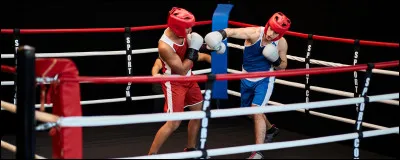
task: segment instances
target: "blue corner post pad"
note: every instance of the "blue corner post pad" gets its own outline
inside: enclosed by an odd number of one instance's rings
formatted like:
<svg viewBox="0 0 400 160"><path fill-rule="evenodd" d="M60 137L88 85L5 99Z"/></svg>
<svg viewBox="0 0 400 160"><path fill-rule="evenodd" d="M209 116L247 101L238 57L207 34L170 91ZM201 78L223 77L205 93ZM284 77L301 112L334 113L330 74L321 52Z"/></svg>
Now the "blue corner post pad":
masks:
<svg viewBox="0 0 400 160"><path fill-rule="evenodd" d="M229 16L230 12L234 5L230 4L218 4L216 9L214 12L212 20L212 31L215 31L227 28L228 26ZM211 54L212 58L211 63L212 74L223 74L227 73L227 61L228 47L226 47L226 50L224 54L217 54L214 50ZM213 86L212 98L217 99L228 99L227 86L227 81L225 80L223 81L216 81L214 85ZM227 39L226 39L222 42L227 46Z"/></svg>

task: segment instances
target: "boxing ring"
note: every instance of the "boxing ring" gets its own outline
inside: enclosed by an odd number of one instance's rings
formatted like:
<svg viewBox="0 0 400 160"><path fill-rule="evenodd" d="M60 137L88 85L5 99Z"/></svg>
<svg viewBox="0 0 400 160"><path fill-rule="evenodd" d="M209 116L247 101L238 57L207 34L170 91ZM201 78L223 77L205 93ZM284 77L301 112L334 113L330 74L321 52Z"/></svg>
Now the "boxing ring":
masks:
<svg viewBox="0 0 400 160"><path fill-rule="evenodd" d="M94 56L109 56L126 55L128 63L128 69L136 64L129 64L129 59L136 54L157 54L157 48L151 48L132 50L130 44L131 32L150 30L165 29L166 25L151 26L117 28L67 29L2 29L1 34L14 34L18 36L25 34L78 33L109 33L116 32L125 34L127 50L113 51L73 52L55 53L35 53L36 61L35 69L36 83L41 86L46 85L52 86L50 91L45 95L40 95L43 100L43 96L52 97L46 102L42 101L34 105L39 111L34 112L37 121L43 122L43 124L36 126L36 130L49 130L52 136L53 148L52 158L83 158L83 146L82 127L97 127L127 125L163 122L171 120L179 120L202 119L198 143L201 144L198 151L170 153L147 156L135 155L128 157L121 157L114 155L119 159L197 158L214 157L225 155L236 154L262 150L263 151L306 146L350 140L354 140L354 157L359 157L359 143L364 138L394 134L399 134L399 126L389 127L363 121L363 109L369 103L379 103L392 106L399 106L399 93L392 93L376 95L367 95L369 82L371 74L378 74L388 76L399 76L399 72L383 69L393 67L398 67L399 61L394 61L349 65L313 59L308 55L304 58L291 55L287 56L289 60L310 64L325 66L301 69L288 69L284 71L244 73L235 69L227 68L226 74L212 74L212 68L193 71L196 76L186 77L168 77L134 76L130 73L125 77L99 77L78 75L78 70L72 61L67 57ZM351 133L264 144L229 147L222 147L210 148L206 147L208 143L212 143L207 132L212 132L212 128L208 128L210 119L249 115L259 113L269 113L294 111L305 113L323 118L355 125L356 131ZM130 96L128 88L132 85L148 83L158 83L166 81L194 81L205 83L203 111L191 111L179 113L162 113L114 116L82 116L81 106L88 105L131 101L147 100L164 98L164 95ZM314 91L338 96L347 97L342 99L318 101L302 103L284 104L273 101L267 102L272 106L266 107L257 107L218 109L210 109L214 81L232 81L244 78L267 77L275 76L277 84L303 89L307 92ZM306 84L288 81L280 78L295 76L306 76L320 74L332 74L348 72L354 72L356 80L357 71L367 72L362 82L367 81L359 85L363 93L350 92ZM80 85L86 84L128 84L126 97L90 100L80 100ZM379 42L330 37L306 34L289 31L287 35L306 39L336 42L370 46L400 48L398 43ZM346 105L354 105L358 107L358 116L353 119L312 111L311 109L334 107ZM17 107L11 102L1 101L2 110L16 113ZM2 65L1 71L13 74L18 73L15 67ZM1 147L16 153L15 146L2 140ZM227 21L231 25L240 27L255 26L250 24L232 21ZM231 43L227 43L228 48L242 50L243 46ZM2 81L1 86L16 86L16 81ZM16 58L15 54L1 54L1 59L11 59ZM240 92L228 89L227 94L240 98ZM195 25L208 25L215 22L209 21L200 21ZM43 112L44 108L53 108L53 114ZM45 158L38 153L35 158L40 159ZM362 131L361 126L372 130ZM252 144L252 140L247 142Z"/></svg>

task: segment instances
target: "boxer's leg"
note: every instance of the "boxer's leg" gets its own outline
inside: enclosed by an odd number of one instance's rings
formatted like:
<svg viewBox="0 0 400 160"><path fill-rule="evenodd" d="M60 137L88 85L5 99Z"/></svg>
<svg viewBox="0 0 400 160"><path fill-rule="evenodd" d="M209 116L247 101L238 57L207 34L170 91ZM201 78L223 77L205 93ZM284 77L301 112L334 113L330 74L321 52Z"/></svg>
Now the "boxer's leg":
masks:
<svg viewBox="0 0 400 160"><path fill-rule="evenodd" d="M274 84L274 77L269 77L256 82L254 82L254 90L255 94L252 103L252 107L265 107L267 104L271 96ZM272 126L271 124L265 115L265 114L261 113L259 114L255 114L254 117L254 121L255 143L257 144L261 144L265 143L266 136L267 130L271 128ZM261 159L264 157L261 152L253 152L249 158L250 159Z"/></svg>
<svg viewBox="0 0 400 160"><path fill-rule="evenodd" d="M200 88L197 83L193 83L188 90L188 91L186 94L185 102L191 111L198 111L202 110L203 100L203 96L202 96ZM200 119L192 119L189 121L188 128L188 142L187 147L188 149L195 148L198 138L198 134L200 126Z"/></svg>
<svg viewBox="0 0 400 160"><path fill-rule="evenodd" d="M181 122L182 121L167 121L158 131L154 139L148 154L150 155L153 154L157 154L159 150L164 143L168 138L179 126Z"/></svg>
<svg viewBox="0 0 400 160"><path fill-rule="evenodd" d="M270 78L266 78L261 81L260 82L255 89L256 95L254 100L253 103L254 104L261 106L268 106L268 102L270 99L274 87L275 77L268 77ZM272 141L272 136L275 136L275 134L268 136L268 133L275 133L275 131L277 128L273 125L272 125L268 119L265 115L266 114L262 114L261 118L262 117L265 123L265 130L264 135L267 134L267 137L264 137L265 139L264 143ZM258 133L261 134L261 131Z"/></svg>
<svg viewBox="0 0 400 160"><path fill-rule="evenodd" d="M264 94L264 98L261 104L261 106L268 106L268 101L269 101L273 91L274 87L275 77L270 77L263 80L262 83L259 84L256 89L256 94L259 94L260 100ZM266 114L262 114L264 115L263 117L266 124L266 130L265 143L272 142L272 139L279 133L279 129L274 125L272 125L266 116ZM260 101L256 103L260 103L262 101Z"/></svg>
<svg viewBox="0 0 400 160"><path fill-rule="evenodd" d="M185 88L181 86L174 83L169 82L165 82L163 85L163 91L165 96L165 100L164 111L168 113L179 112L183 112L184 103L184 99L185 98L180 95L185 94L186 90ZM159 150L164 143L168 138L179 126L181 122L182 121L167 121L158 131L154 139L149 152L148 154L157 154Z"/></svg>

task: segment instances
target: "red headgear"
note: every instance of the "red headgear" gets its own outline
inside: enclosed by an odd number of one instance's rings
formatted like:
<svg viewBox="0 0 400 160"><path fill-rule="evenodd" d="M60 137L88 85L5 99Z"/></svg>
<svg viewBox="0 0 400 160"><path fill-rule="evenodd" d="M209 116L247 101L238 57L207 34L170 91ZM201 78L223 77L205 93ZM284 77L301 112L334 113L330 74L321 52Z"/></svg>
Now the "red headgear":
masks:
<svg viewBox="0 0 400 160"><path fill-rule="evenodd" d="M186 29L189 28L193 27L195 23L195 18L193 14L186 10L182 8L173 7L169 12L168 23L168 27L179 37L186 37Z"/></svg>
<svg viewBox="0 0 400 160"><path fill-rule="evenodd" d="M285 33L290 27L291 23L290 19L283 14L284 13L278 12L272 16L266 24L265 27L264 34L266 34L269 26L270 26L272 30L273 30L279 34L273 41L279 40Z"/></svg>

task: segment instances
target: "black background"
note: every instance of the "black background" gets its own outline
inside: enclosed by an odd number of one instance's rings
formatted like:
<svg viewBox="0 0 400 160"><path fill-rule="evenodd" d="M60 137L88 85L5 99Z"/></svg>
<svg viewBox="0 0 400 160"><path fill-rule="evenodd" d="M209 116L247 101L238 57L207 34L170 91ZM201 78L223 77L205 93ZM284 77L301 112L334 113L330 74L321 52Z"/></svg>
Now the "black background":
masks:
<svg viewBox="0 0 400 160"><path fill-rule="evenodd" d="M398 9L393 1L346 0L324 1L311 0L295 1L238 1L173 1L169 0L123 1L115 0L113 1L48 1L44 3L16 1L11 2L0 23L1 28L41 29L48 28L91 28L141 26L165 24L168 11L174 6L182 7L192 12L196 17L196 21L210 20L218 3L232 3L234 7L230 15L230 20L259 25L263 25L273 13L280 11L286 14L292 21L291 31L335 37L398 43ZM37 53L46 53L92 51L108 51L125 50L124 33L80 33L78 34L42 34L22 35L20 43L34 46ZM354 125L313 117L309 117L299 112L272 113L269 118L279 126L289 130L293 130L314 136L328 135L352 132ZM76 63L81 76L126 76L126 56L95 56L70 58ZM145 100L129 103L117 103L97 105L88 105L82 107L84 115L117 115L162 112L162 101L156 100ZM311 58L321 60L346 64L353 64L354 45L323 41L314 41ZM398 107L379 103L368 103L365 110L364 121L388 127L398 126ZM124 97L126 85L105 84L81 84L81 100L89 100ZM354 88L353 79L353 73L339 73L341 74L313 75L310 81L312 85L353 92ZM359 63L380 62L398 60L399 48L361 46ZM398 146L398 134L380 137L368 138L363 141L360 147L395 157L399 156L390 145ZM372 78L369 90L369 95L381 94L398 92L398 77L374 74ZM304 90L277 84L270 100L283 103L301 103L305 101ZM155 48L163 30L132 32L132 49ZM134 55L132 63L134 75L149 75L157 53L146 54ZM285 36L289 44L288 54L296 56L305 57L306 52L307 40L290 36ZM324 109L317 109L317 111L354 119L356 115L354 105ZM228 67L240 71L242 58L241 51L231 48L228 55ZM13 35L1 35L1 54L8 53L13 53ZM152 91L152 84L133 85L133 96L156 94ZM14 127L12 123L4 125L5 118L16 118L7 112L1 111L2 129L7 134L14 134ZM311 91L310 101L338 99L343 97ZM239 98L230 96L229 100L223 100L218 108L227 108L239 106ZM13 87L9 86L1 86L1 99L11 102ZM204 36L211 31L211 25L194 27L193 30ZM289 60L288 69L305 68L304 63ZM304 83L304 75L281 79ZM228 84L229 89L239 91L239 81L233 81ZM195 65L195 69L210 68L209 64L200 62ZM1 73L1 81L12 80L12 75ZM13 59L1 59L2 64L13 65ZM243 44L242 40L229 39L230 43ZM360 82L360 88L363 83L364 72L359 72ZM398 71L398 67L388 69ZM350 141L341 143L351 145ZM317 64L310 67L319 67Z"/></svg>

